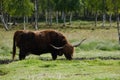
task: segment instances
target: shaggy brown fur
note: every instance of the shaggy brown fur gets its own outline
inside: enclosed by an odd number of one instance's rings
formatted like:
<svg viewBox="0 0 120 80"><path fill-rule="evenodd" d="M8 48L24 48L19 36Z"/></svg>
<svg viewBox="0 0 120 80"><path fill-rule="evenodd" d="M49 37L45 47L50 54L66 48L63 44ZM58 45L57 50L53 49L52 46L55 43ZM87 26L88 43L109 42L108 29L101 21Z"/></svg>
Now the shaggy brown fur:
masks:
<svg viewBox="0 0 120 80"><path fill-rule="evenodd" d="M68 42L64 35L56 31L52 30L36 31L30 31L20 30L22 31L17 31L14 33L13 44L13 57L12 55L13 61L16 53L16 46L18 47L20 51L19 52L19 58L20 60L25 59L25 57L31 53L34 54L38 55L46 53L51 53L53 61L54 60L57 58L57 55L62 56L64 54L66 58L66 59L71 60L73 56L74 47L70 44ZM56 47L52 47L54 46L55 46ZM59 48L54 48L57 47ZM54 45L52 46L50 45Z"/></svg>

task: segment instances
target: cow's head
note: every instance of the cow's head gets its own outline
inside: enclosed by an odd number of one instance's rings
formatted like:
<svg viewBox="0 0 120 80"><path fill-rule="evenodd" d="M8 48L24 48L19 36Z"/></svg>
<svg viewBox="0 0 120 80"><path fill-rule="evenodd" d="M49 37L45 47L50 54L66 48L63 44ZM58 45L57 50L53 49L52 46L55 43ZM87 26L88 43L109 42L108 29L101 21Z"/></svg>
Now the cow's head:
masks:
<svg viewBox="0 0 120 80"><path fill-rule="evenodd" d="M76 47L80 46L83 41L87 39L83 39L83 40L76 44L74 44L72 45L68 43L63 46L59 47L57 47L51 44L49 45L51 46L55 49L59 50L58 52L58 56L59 54L60 56L64 54L66 58L66 59L71 60L73 57L74 47Z"/></svg>

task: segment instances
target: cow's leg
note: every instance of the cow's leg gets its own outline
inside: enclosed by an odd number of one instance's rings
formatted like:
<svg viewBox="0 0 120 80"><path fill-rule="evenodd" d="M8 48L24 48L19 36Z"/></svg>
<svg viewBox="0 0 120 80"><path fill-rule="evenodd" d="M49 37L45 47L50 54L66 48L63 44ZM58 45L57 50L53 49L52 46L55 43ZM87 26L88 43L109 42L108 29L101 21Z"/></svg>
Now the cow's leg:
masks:
<svg viewBox="0 0 120 80"><path fill-rule="evenodd" d="M51 53L53 61L54 60L58 59L57 58L57 55L54 51L53 53Z"/></svg>
<svg viewBox="0 0 120 80"><path fill-rule="evenodd" d="M25 59L26 56L25 55L19 54L19 60L21 60Z"/></svg>
<svg viewBox="0 0 120 80"><path fill-rule="evenodd" d="M26 55L26 52L24 50L20 50L19 56L19 60L21 60L25 59Z"/></svg>

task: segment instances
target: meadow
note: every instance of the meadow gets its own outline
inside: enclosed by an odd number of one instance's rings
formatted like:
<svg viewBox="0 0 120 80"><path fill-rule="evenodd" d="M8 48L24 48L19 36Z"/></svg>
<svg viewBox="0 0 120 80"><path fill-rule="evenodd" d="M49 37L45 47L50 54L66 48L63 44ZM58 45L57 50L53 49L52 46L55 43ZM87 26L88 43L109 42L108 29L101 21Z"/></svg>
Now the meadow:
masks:
<svg viewBox="0 0 120 80"><path fill-rule="evenodd" d="M75 49L73 60L66 60L64 56L58 56L57 60L52 60L51 56L49 53L38 56L34 55L29 55L25 60L19 61L18 58L18 48L17 51L17 55L14 62L11 58L12 56L11 52L12 54L13 35L14 33L17 29L6 31L4 29L0 28L0 80L120 80L120 46L118 43L117 29L116 28L108 29L102 29L98 28L94 30L95 29L91 29L71 28L52 28L56 30L57 30L65 35L69 42L73 44L85 38L87 38L87 40L82 43L82 45L76 48ZM40 30L47 29L42 27ZM74 23L75 25L79 23Z"/></svg>

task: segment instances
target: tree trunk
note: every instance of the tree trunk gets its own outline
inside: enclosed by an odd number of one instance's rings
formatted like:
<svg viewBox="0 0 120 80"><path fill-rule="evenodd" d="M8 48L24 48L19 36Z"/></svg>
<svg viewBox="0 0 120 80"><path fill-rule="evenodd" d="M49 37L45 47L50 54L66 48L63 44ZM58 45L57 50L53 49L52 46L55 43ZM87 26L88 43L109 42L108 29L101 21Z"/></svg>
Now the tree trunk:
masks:
<svg viewBox="0 0 120 80"><path fill-rule="evenodd" d="M118 10L119 12L118 5L116 5L114 6L116 17L117 21L117 25L118 37L119 45L120 43L120 32L119 19L119 14ZM115 0L113 0L113 4L116 4Z"/></svg>
<svg viewBox="0 0 120 80"><path fill-rule="evenodd" d="M30 24L34 25L33 24L34 20L34 16L33 14L30 18Z"/></svg>
<svg viewBox="0 0 120 80"><path fill-rule="evenodd" d="M106 13L105 9L106 5L106 0L102 0L102 7L103 19L102 27L105 28L105 22L106 18L105 11Z"/></svg>
<svg viewBox="0 0 120 80"><path fill-rule="evenodd" d="M38 13L37 4L37 0L35 0L35 30L39 29L38 28Z"/></svg>
<svg viewBox="0 0 120 80"><path fill-rule="evenodd" d="M24 15L24 22L23 26L24 26L23 28L25 31L26 27L26 17Z"/></svg>
<svg viewBox="0 0 120 80"><path fill-rule="evenodd" d="M26 21L27 25L29 22L29 18L30 17L26 16Z"/></svg>
<svg viewBox="0 0 120 80"><path fill-rule="evenodd" d="M49 11L45 10L45 14L46 24L48 24L48 12Z"/></svg>
<svg viewBox="0 0 120 80"><path fill-rule="evenodd" d="M7 24L5 22L3 15L0 15L1 22L2 22L6 31L8 31L9 30Z"/></svg>
<svg viewBox="0 0 120 80"><path fill-rule="evenodd" d="M61 20L65 19L64 18L64 15L62 10L61 12Z"/></svg>
<svg viewBox="0 0 120 80"><path fill-rule="evenodd" d="M119 20L119 14L117 14L117 25L118 35L119 45L120 43L120 31Z"/></svg>
<svg viewBox="0 0 120 80"><path fill-rule="evenodd" d="M6 22L5 21L3 13L3 1L0 1L0 17L1 21L3 24L6 31L8 31L9 30Z"/></svg>
<svg viewBox="0 0 120 80"><path fill-rule="evenodd" d="M52 9L50 9L50 26L52 26Z"/></svg>
<svg viewBox="0 0 120 80"><path fill-rule="evenodd" d="M109 16L110 28L112 25L112 14L110 14Z"/></svg>
<svg viewBox="0 0 120 80"><path fill-rule="evenodd" d="M104 12L103 17L103 21L102 26L104 29L105 25L106 16Z"/></svg>
<svg viewBox="0 0 120 80"><path fill-rule="evenodd" d="M66 26L66 15L64 11L63 14L63 26Z"/></svg>
<svg viewBox="0 0 120 80"><path fill-rule="evenodd" d="M97 21L98 15L96 11L95 18L95 28L97 25Z"/></svg>
<svg viewBox="0 0 120 80"><path fill-rule="evenodd" d="M69 23L71 26L72 18L72 12L70 12L70 19Z"/></svg>
<svg viewBox="0 0 120 80"><path fill-rule="evenodd" d="M58 11L56 11L56 24L58 24Z"/></svg>
<svg viewBox="0 0 120 80"><path fill-rule="evenodd" d="M48 11L48 24L50 27L50 8Z"/></svg>

